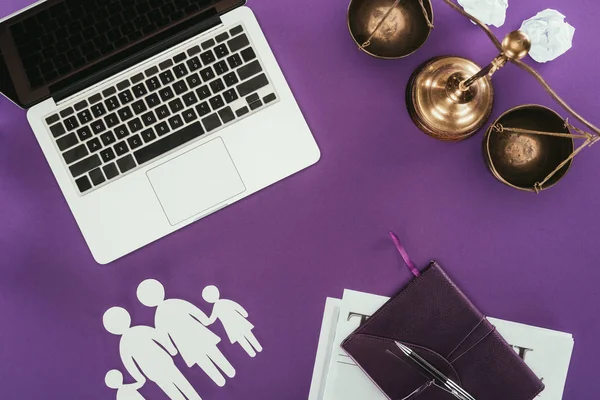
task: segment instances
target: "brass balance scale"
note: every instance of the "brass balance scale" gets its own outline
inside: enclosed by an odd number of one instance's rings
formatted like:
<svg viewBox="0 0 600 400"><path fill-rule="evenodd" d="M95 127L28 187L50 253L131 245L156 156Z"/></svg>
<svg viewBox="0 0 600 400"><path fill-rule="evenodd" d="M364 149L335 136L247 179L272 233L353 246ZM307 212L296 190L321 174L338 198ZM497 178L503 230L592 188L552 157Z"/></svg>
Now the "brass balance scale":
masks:
<svg viewBox="0 0 600 400"><path fill-rule="evenodd" d="M513 31L500 42L486 25L465 11L451 0L442 1L483 29L500 53L488 66L482 69L474 62L465 58L452 56L437 57L428 61L416 70L409 81L406 91L407 108L413 121L420 130L437 139L447 141L460 141L472 136L485 125L491 115L494 99L491 76L510 61L533 76L558 104L594 133L589 133L575 127L551 109L537 105L526 105L513 108L502 115L488 128L484 137L483 148L486 164L494 176L503 183L517 189L538 193L555 185L566 175L578 153L600 140L600 129L582 117L563 101L560 97L533 68L521 61L530 52L531 42L522 31ZM414 53L426 42L433 27L433 10L430 0L351 0L348 13L348 24L351 34L359 49L372 56L385 59L399 59ZM583 139L583 144L575 149L575 139Z"/></svg>

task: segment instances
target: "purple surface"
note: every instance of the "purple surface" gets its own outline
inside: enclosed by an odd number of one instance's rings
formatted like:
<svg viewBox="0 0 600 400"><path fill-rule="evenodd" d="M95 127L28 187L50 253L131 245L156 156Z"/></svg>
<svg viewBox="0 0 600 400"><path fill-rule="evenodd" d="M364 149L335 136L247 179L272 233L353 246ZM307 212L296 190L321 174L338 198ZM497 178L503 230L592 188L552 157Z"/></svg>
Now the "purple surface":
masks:
<svg viewBox="0 0 600 400"><path fill-rule="evenodd" d="M215 386L197 369L184 371L204 399L305 399L308 393L325 297L341 295L343 287L390 295L410 277L387 234L389 228L397 232L417 265L423 266L434 257L487 315L574 333L577 342L564 399L583 399L600 390L600 381L596 378L600 331L599 302L600 215L598 211L600 155L594 148L578 157L570 174L559 186L539 196L512 190L496 182L485 169L480 151L482 135L458 144L440 143L420 133L409 120L404 103L404 88L413 69L429 57L451 53L471 57L482 65L497 55L484 34L438 0L434 1L437 27L425 46L411 58L395 61L376 60L358 52L349 37L345 19L347 0L272 1L254 0L250 4L256 13L323 151L321 163L252 197L104 268L95 264L26 121L26 113L0 98L0 351L0 391L2 399L115 399L115 393L103 385L104 373L120 366L117 338L104 331L100 316L113 304L130 309L134 324L150 324L153 312L136 302L135 286L149 276L164 282L168 296L187 299L208 310L200 296L205 284L218 284L224 297L240 302L249 312L265 352L250 360L238 346L221 345L239 372L223 389ZM548 7L556 7L577 29L574 48L557 61L538 67L553 86L584 115L599 123L600 99L594 86L600 62L599 4L595 1L526 0L512 3L506 25L496 32L502 35L520 26L521 21ZM514 66L509 66L494 77L497 93L493 119L511 107L525 103L552 104L541 88ZM29 0L0 1L0 16L30 4ZM148 399L166 398L150 383L143 391Z"/></svg>

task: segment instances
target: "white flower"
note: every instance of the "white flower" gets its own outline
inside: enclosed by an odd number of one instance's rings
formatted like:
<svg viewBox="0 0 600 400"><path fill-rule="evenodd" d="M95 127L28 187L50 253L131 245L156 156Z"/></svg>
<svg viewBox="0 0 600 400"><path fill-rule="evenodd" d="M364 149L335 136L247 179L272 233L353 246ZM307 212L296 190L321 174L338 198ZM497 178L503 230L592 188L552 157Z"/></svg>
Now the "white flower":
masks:
<svg viewBox="0 0 600 400"><path fill-rule="evenodd" d="M548 9L539 13L534 17L523 22L520 30L527 34L531 40L532 44L530 55L535 61L542 63L553 60L563 54L571 48L575 30L576 29L565 21L565 16L556 10Z"/></svg>
<svg viewBox="0 0 600 400"><path fill-rule="evenodd" d="M467 12L484 23L489 25L493 25L499 27L504 24L506 17L506 11L508 7L508 0L458 0L458 2L463 8Z"/></svg>

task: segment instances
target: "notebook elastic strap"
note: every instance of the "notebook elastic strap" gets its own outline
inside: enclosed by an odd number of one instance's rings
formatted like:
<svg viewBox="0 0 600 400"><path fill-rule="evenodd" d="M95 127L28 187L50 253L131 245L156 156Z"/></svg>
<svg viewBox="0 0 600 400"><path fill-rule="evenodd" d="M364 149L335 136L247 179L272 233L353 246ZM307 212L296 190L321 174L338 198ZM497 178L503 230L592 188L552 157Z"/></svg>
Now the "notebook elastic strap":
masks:
<svg viewBox="0 0 600 400"><path fill-rule="evenodd" d="M390 230L389 234L397 249L404 261L406 265L415 277L419 277L421 275L420 271L416 268L402 244L396 234L391 231Z"/></svg>

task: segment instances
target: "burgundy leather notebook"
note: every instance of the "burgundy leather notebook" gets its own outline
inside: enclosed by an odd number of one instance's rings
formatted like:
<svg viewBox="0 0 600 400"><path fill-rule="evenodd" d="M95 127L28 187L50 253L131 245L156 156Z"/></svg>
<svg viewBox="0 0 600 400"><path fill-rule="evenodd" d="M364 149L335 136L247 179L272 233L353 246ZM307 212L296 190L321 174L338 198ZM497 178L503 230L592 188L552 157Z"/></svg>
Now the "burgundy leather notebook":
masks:
<svg viewBox="0 0 600 400"><path fill-rule="evenodd" d="M477 400L533 400L544 388L543 384L481 313L452 281L437 263L432 262L426 270L412 281L343 342L342 347L390 399L457 400L453 395L434 385L396 345L395 341L404 344L426 360L446 376L458 384Z"/></svg>

